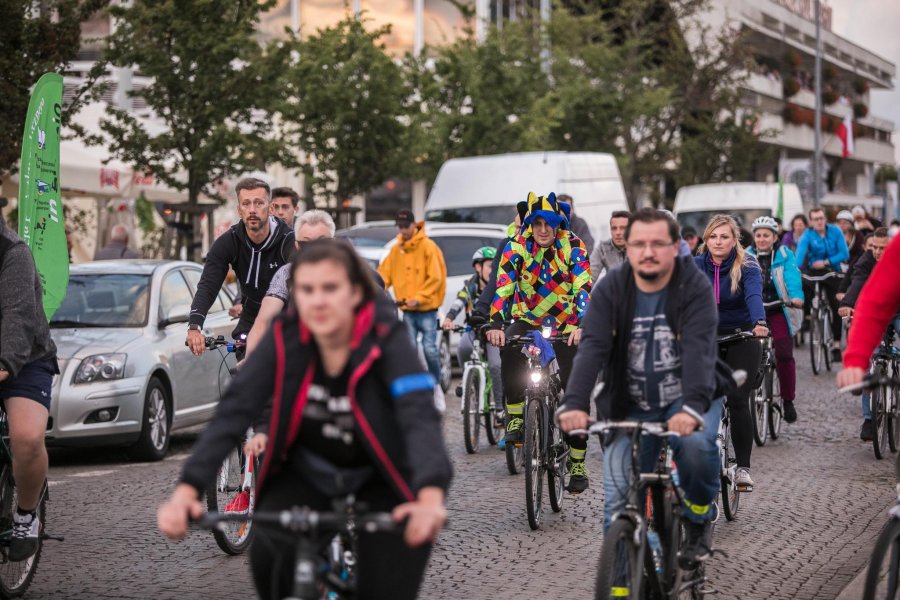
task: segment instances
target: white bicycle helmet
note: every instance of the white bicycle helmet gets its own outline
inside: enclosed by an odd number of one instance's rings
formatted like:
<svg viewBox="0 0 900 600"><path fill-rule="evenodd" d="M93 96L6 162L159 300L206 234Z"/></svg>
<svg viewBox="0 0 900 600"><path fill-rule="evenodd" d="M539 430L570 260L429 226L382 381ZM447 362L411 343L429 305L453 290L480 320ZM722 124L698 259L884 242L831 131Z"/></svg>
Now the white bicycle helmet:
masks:
<svg viewBox="0 0 900 600"><path fill-rule="evenodd" d="M778 228L777 221L776 223L775 219L769 216L761 216L756 219L752 224L752 231L754 232L758 229L762 228L766 228L771 230L777 234Z"/></svg>
<svg viewBox="0 0 900 600"><path fill-rule="evenodd" d="M836 217L836 221L845 220L851 223L855 222L854 221L854 216L850 211L846 210L841 210Z"/></svg>

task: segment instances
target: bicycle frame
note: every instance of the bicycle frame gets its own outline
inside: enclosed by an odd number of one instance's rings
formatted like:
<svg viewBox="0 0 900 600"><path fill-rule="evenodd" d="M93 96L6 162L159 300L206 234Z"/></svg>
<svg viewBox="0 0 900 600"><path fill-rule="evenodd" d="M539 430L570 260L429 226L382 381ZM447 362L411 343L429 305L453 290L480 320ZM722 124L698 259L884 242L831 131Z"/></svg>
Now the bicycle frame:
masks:
<svg viewBox="0 0 900 600"><path fill-rule="evenodd" d="M477 372L479 387L481 391L481 396L479 404L480 408L480 413L484 414L491 411L490 400L490 394L493 387L493 383L484 353L483 346L478 336L473 336L473 350L471 358L463 365L463 372L461 381L465 382L467 374L474 369ZM460 403L460 412L464 412L465 402L465 398L461 398Z"/></svg>

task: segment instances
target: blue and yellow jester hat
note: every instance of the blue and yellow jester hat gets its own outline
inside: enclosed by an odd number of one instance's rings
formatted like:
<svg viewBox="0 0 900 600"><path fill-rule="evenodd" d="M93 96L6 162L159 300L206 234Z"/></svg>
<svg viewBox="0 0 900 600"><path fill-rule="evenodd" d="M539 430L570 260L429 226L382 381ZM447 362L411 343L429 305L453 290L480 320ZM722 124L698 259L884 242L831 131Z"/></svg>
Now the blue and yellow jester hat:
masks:
<svg viewBox="0 0 900 600"><path fill-rule="evenodd" d="M522 216L523 230L531 226L536 218L541 217L553 228L569 229L569 223L571 211L570 204L557 201L556 195L552 192L547 196L538 196L533 192L529 192L527 200L519 203L517 208Z"/></svg>

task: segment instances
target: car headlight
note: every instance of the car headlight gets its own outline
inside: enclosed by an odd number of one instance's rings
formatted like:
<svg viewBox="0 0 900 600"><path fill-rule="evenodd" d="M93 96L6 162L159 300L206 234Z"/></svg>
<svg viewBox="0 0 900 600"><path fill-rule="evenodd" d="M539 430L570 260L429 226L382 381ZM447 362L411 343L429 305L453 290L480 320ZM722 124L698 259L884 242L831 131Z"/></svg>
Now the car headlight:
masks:
<svg viewBox="0 0 900 600"><path fill-rule="evenodd" d="M74 380L74 384L88 383L96 381L109 381L123 378L127 354L114 353L112 354L101 354L89 356L82 361L75 374Z"/></svg>

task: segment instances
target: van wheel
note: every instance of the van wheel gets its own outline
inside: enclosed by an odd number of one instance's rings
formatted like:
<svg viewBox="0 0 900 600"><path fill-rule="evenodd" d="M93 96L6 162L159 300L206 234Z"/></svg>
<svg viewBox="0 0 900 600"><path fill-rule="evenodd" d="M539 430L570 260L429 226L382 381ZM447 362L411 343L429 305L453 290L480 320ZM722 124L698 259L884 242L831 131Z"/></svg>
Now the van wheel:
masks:
<svg viewBox="0 0 900 600"><path fill-rule="evenodd" d="M171 428L170 403L165 387L159 379L154 377L149 382L145 396L141 433L139 439L129 450L130 457L136 460L151 461L161 460L167 453L170 441Z"/></svg>

